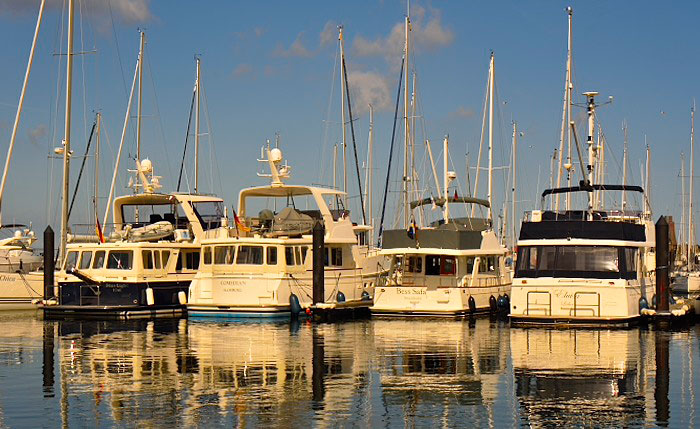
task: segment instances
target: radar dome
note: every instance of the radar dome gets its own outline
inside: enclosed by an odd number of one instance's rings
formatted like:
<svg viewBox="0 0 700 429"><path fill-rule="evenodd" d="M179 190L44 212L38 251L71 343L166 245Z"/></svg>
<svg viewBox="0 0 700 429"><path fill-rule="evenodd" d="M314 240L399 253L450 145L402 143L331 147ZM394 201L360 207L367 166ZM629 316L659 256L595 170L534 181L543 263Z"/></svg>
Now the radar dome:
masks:
<svg viewBox="0 0 700 429"><path fill-rule="evenodd" d="M153 168L152 163L149 159L143 159L145 160L141 161L141 169L144 173L148 173L152 172Z"/></svg>
<svg viewBox="0 0 700 429"><path fill-rule="evenodd" d="M282 152L279 148L275 148L270 151L270 157L271 161L276 162L280 162L282 159Z"/></svg>

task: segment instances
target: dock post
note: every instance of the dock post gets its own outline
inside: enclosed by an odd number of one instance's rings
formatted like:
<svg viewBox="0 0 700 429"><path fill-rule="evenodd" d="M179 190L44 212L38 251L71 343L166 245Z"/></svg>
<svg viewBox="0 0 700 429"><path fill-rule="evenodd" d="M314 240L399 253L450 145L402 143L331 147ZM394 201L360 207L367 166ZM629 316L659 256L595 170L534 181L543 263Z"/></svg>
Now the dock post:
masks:
<svg viewBox="0 0 700 429"><path fill-rule="evenodd" d="M54 297L54 279L55 259L54 250L55 252L54 243L54 232L50 225L48 225L44 232L43 239L43 253L44 259L43 263L44 267L43 269L44 287L44 299L47 300Z"/></svg>
<svg viewBox="0 0 700 429"><path fill-rule="evenodd" d="M312 283L313 285L313 297L312 295L313 304L323 303L325 301L324 292L324 278L325 242L324 244L325 228L321 221L315 223L312 234L313 277Z"/></svg>
<svg viewBox="0 0 700 429"><path fill-rule="evenodd" d="M656 245L656 293L657 303L656 312L669 312L669 295L668 291L669 283L669 226L665 216L661 216L655 225Z"/></svg>

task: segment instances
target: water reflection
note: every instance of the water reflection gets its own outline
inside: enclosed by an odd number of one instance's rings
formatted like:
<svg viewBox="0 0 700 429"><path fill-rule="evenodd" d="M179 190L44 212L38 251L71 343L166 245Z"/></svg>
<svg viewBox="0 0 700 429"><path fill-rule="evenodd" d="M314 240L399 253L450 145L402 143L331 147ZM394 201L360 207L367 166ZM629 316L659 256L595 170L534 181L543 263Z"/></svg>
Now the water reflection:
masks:
<svg viewBox="0 0 700 429"><path fill-rule="evenodd" d="M646 421L654 421L654 407L650 387L654 385L654 364L655 360L653 332L640 330L571 330L511 329L511 345L517 394L523 419L534 424L553 425L566 425L575 420L584 425L617 426L641 425Z"/></svg>
<svg viewBox="0 0 700 429"><path fill-rule="evenodd" d="M586 426L694 425L696 404L693 360L698 358L697 328L671 333L637 329L626 331L510 329L507 323L485 319L468 321L381 319L333 324L212 323L186 320L118 322L42 322L33 315L0 317L0 426L90 426L258 426L281 427L318 426L447 426L510 427L520 425L551 427L575 424Z"/></svg>

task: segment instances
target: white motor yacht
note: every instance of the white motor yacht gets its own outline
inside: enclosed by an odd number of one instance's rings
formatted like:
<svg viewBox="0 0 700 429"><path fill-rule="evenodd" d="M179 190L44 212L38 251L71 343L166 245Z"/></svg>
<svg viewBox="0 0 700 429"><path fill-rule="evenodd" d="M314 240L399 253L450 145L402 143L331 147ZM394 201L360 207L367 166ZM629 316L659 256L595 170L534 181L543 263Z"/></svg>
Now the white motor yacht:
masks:
<svg viewBox="0 0 700 429"><path fill-rule="evenodd" d="M367 305L371 301L376 280L384 273L383 259L369 243L367 226L352 224L349 211L342 207L346 194L333 189L309 186L287 185L283 180L289 177L290 167L282 162L282 150L267 147L260 161L269 165L272 181L271 185L248 188L241 191L234 226L225 234L203 240L202 264L189 290L187 309L190 316L216 317L287 317L312 305L312 229L316 222L322 222L325 229L325 302L345 305Z"/></svg>

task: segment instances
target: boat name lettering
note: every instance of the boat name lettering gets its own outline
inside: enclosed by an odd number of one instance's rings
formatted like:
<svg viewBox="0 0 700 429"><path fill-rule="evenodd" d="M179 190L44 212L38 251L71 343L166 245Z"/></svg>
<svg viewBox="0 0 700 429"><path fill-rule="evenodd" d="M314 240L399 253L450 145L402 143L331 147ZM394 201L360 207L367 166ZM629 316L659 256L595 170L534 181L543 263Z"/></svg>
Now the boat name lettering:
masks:
<svg viewBox="0 0 700 429"><path fill-rule="evenodd" d="M554 290L553 293L557 298L564 299L573 299L574 297L574 293L570 291L562 290Z"/></svg>
<svg viewBox="0 0 700 429"><path fill-rule="evenodd" d="M0 275L0 282L14 282L16 279L12 276L4 275Z"/></svg>
<svg viewBox="0 0 700 429"><path fill-rule="evenodd" d="M423 289L413 288L397 288L397 294L414 295L425 295L426 293L427 292Z"/></svg>

